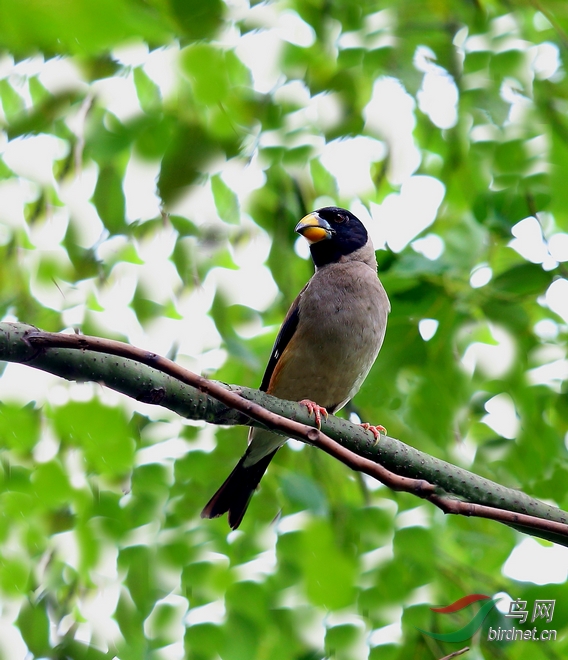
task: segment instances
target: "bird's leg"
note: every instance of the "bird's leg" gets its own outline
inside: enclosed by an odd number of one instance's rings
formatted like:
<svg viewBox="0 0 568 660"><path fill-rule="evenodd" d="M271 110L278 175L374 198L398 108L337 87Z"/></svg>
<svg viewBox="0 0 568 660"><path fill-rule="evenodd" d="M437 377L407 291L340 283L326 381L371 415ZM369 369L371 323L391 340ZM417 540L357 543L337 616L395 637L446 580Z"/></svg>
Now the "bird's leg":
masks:
<svg viewBox="0 0 568 660"><path fill-rule="evenodd" d="M318 429L321 430L321 418L322 414L327 420L328 415L328 411L323 407L310 400L305 399L298 402L305 406L308 410L308 414L311 415L313 414L315 417L315 421Z"/></svg>
<svg viewBox="0 0 568 660"><path fill-rule="evenodd" d="M388 433L385 427L381 425L372 425L368 423L363 423L359 425L364 429L371 432L375 438L375 445L380 439L380 435L382 432L385 436Z"/></svg>

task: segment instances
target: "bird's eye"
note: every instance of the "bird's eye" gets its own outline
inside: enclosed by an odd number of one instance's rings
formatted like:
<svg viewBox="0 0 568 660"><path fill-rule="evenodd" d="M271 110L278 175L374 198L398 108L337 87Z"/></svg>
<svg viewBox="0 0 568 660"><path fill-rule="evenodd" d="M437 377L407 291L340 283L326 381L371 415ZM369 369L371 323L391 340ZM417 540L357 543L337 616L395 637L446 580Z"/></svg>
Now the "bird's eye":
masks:
<svg viewBox="0 0 568 660"><path fill-rule="evenodd" d="M337 214L335 221L336 223L340 224L345 222L347 218L342 214Z"/></svg>

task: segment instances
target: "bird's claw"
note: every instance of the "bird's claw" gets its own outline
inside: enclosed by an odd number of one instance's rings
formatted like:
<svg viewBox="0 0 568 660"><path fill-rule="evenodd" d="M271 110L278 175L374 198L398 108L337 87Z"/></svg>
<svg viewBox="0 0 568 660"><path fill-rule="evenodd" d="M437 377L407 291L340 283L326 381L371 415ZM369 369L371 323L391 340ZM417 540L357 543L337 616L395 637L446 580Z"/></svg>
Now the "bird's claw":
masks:
<svg viewBox="0 0 568 660"><path fill-rule="evenodd" d="M322 415L327 419L328 415L328 411L323 407L310 400L305 399L298 402L305 406L308 410L309 415L314 415L317 428L321 431L321 421Z"/></svg>
<svg viewBox="0 0 568 660"><path fill-rule="evenodd" d="M381 425L372 425L368 423L363 423L359 425L365 430L370 432L374 435L375 439L374 444L377 444L380 439L380 435L381 433L385 435L388 433L385 427Z"/></svg>

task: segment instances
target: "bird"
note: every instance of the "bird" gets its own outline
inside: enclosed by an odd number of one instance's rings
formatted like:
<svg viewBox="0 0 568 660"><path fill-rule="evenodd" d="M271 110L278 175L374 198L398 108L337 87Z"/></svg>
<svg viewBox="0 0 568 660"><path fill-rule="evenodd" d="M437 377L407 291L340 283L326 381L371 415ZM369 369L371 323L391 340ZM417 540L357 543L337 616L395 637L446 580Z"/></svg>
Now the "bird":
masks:
<svg viewBox="0 0 568 660"><path fill-rule="evenodd" d="M358 391L376 359L384 340L390 304L387 294L378 277L375 251L365 226L356 216L346 209L330 206L311 212L298 222L294 230L307 240L316 271L295 299L285 317L276 339L259 389L282 399L300 402L306 406L320 427L322 415L336 412L346 405ZM234 530L240 525L251 498L275 453L286 441L285 437L262 428L252 427L249 432L247 450L229 476L203 509L201 518L215 518L227 513L229 526ZM383 427L364 424L377 437Z"/></svg>

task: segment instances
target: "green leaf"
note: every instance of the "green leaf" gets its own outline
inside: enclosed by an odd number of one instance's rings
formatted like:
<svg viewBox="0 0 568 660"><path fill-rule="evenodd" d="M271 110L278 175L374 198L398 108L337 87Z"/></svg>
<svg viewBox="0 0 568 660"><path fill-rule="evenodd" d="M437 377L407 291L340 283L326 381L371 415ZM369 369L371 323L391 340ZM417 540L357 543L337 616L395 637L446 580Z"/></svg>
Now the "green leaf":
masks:
<svg viewBox="0 0 568 660"><path fill-rule="evenodd" d="M9 122L17 118L24 109L24 101L21 95L15 91L6 78L0 79L0 98L5 115Z"/></svg>
<svg viewBox="0 0 568 660"><path fill-rule="evenodd" d="M15 450L17 454L24 455L30 452L39 440L40 428L40 419L38 411L34 408L33 404L23 408L16 405L4 404L0 404L0 447L8 447Z"/></svg>
<svg viewBox="0 0 568 660"><path fill-rule="evenodd" d="M509 49L499 53L494 53L491 58L490 63L490 70L495 77L500 78L507 76L518 76L520 71L525 64L525 53L521 50L513 49Z"/></svg>
<svg viewBox="0 0 568 660"><path fill-rule="evenodd" d="M205 3L200 0L171 0L171 8L179 26L186 37L192 40L198 40L212 37L222 24L223 15L226 9L224 3L220 0L209 0Z"/></svg>
<svg viewBox="0 0 568 660"><path fill-rule="evenodd" d="M479 324L472 330L468 337L468 341L473 341L495 346L499 344L499 343L494 337L488 324Z"/></svg>
<svg viewBox="0 0 568 660"><path fill-rule="evenodd" d="M190 236L194 236L198 235L198 230L195 224L188 219L184 217L177 215L168 215L168 219L181 237Z"/></svg>
<svg viewBox="0 0 568 660"><path fill-rule="evenodd" d="M14 176L13 172L6 164L1 158L0 161L0 180L8 179Z"/></svg>
<svg viewBox="0 0 568 660"><path fill-rule="evenodd" d="M316 196L328 196L333 197L337 195L337 182L331 173L323 166L318 158L313 158L310 162L310 169Z"/></svg>
<svg viewBox="0 0 568 660"><path fill-rule="evenodd" d="M525 148L525 144L523 140L512 140L507 142L503 142L498 145L495 151L495 162L498 169L502 172L511 172L516 173L523 172L526 166L527 157Z"/></svg>
<svg viewBox="0 0 568 660"><path fill-rule="evenodd" d="M326 516L329 510L326 498L320 486L314 481L298 474L291 473L284 476L280 481L284 493L289 500L298 504L304 508L312 511L315 515Z"/></svg>
<svg viewBox="0 0 568 660"><path fill-rule="evenodd" d="M330 610L336 610L345 607L352 601L354 594L354 578L356 571L356 564L353 558L346 555L338 546L328 521L323 519L317 519L312 521L302 535L302 555L300 559L304 570L305 587L308 598L313 605L325 607Z"/></svg>
<svg viewBox="0 0 568 660"><path fill-rule="evenodd" d="M45 463L41 463L32 474L32 481L38 500L47 507L54 507L68 502L71 497L72 492L67 475L58 461L51 460Z"/></svg>
<svg viewBox="0 0 568 660"><path fill-rule="evenodd" d="M21 596L27 592L30 570L28 562L22 557L10 557L0 555L0 591L10 596Z"/></svg>
<svg viewBox="0 0 568 660"><path fill-rule="evenodd" d="M201 624L195 624L187 627L185 638L186 652L190 652L205 658L214 657L221 657L220 651L224 641L223 628L212 623L203 623Z"/></svg>
<svg viewBox="0 0 568 660"><path fill-rule="evenodd" d="M220 175L211 176L211 187L216 207L220 218L226 222L232 224L239 224L240 218L240 209L237 195L225 184Z"/></svg>
<svg viewBox="0 0 568 660"><path fill-rule="evenodd" d="M75 0L71 3L61 0L51 0L47 5L40 0L30 0L24 5L16 0L5 0L0 6L0 23L4 28L0 36L0 45L20 55L30 55L39 49L49 53L77 54L81 55L99 53L122 43L129 38L161 40L168 37L167 20L153 6L129 2L125 0L101 0L94 5L87 0Z"/></svg>
<svg viewBox="0 0 568 660"><path fill-rule="evenodd" d="M122 183L122 178L115 167L108 165L102 168L99 174L93 197L93 201L98 213L106 228L112 235L122 233L126 230L125 211L125 198Z"/></svg>
<svg viewBox="0 0 568 660"><path fill-rule="evenodd" d="M124 412L119 408L109 408L94 399L86 403L72 402L53 409L51 414L55 427L63 442L70 445L82 448L90 470L111 476L121 476L133 468L135 442L132 440ZM128 366L123 360L117 359L116 369L120 371Z"/></svg>
<svg viewBox="0 0 568 660"><path fill-rule="evenodd" d="M51 646L49 640L49 628L50 624L46 609L46 600L41 600L36 605L27 600L24 605L20 610L17 621L20 632L30 652L36 657L47 657L50 653Z"/></svg>
<svg viewBox="0 0 568 660"><path fill-rule="evenodd" d="M166 204L175 201L189 185L195 183L205 167L218 152L218 148L201 126L197 124L180 124L171 137L162 161L158 182L158 190L161 197Z"/></svg>
<svg viewBox="0 0 568 660"><path fill-rule="evenodd" d="M156 112L160 108L162 100L159 87L151 80L142 67L136 67L133 71L133 76L139 101L142 108L145 112L150 113Z"/></svg>
<svg viewBox="0 0 568 660"><path fill-rule="evenodd" d="M227 68L227 72L231 86L234 87L240 86L244 87L248 87L252 85L252 77L249 69L233 50L226 50L224 54L225 56L225 64Z"/></svg>
<svg viewBox="0 0 568 660"><path fill-rule="evenodd" d="M568 231L568 188L564 174L566 166L568 168L568 147L564 138L560 135L553 135L551 157L554 164L551 171L551 209L555 216L557 222L564 231Z"/></svg>
<svg viewBox="0 0 568 660"><path fill-rule="evenodd" d="M134 296L130 304L141 324L144 324L156 318L163 316L164 310L164 306L161 304L147 298L145 292L139 287L136 291Z"/></svg>
<svg viewBox="0 0 568 660"><path fill-rule="evenodd" d="M326 654L330 657L339 657L343 653L347 653L355 649L357 641L360 641L362 630L354 625L346 624L329 627L326 632L325 642Z"/></svg>
<svg viewBox="0 0 568 660"><path fill-rule="evenodd" d="M128 589L133 602L134 602L139 613L146 618L153 609L157 595L157 591L153 583L155 573L152 567L152 561L151 550L147 547L141 545L124 548L120 551L118 563L121 569L127 571L125 584Z"/></svg>
<svg viewBox="0 0 568 660"><path fill-rule="evenodd" d="M120 253L117 256L117 262L122 262L140 265L144 264L144 261L140 257L138 253L134 244L130 243L121 249Z"/></svg>
<svg viewBox="0 0 568 660"><path fill-rule="evenodd" d="M552 279L551 274L544 271L540 265L536 264L525 263L514 267L507 271L502 273L492 281L491 285L497 292L518 296L535 295L546 290Z"/></svg>
<svg viewBox="0 0 568 660"><path fill-rule="evenodd" d="M226 69L225 57L223 51L209 44L199 43L190 46L184 50L181 56L181 63L184 70L189 76L193 84L194 93L198 101L207 105L216 104L224 100L229 90L229 81Z"/></svg>
<svg viewBox="0 0 568 660"><path fill-rule="evenodd" d="M48 100L52 96L41 82L37 76L32 76L34 77L29 78L29 85L30 95L32 99L34 105L39 105Z"/></svg>

